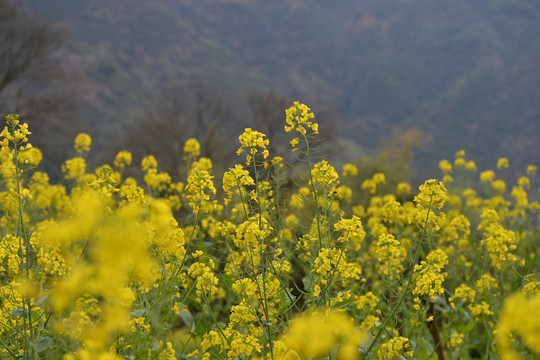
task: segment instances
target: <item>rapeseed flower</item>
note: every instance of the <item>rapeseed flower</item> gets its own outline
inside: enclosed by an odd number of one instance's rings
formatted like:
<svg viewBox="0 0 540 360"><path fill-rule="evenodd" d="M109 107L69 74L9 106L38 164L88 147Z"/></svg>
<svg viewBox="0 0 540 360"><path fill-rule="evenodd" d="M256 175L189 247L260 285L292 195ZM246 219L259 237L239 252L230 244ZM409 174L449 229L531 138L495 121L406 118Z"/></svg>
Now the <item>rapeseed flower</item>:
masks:
<svg viewBox="0 0 540 360"><path fill-rule="evenodd" d="M399 336L401 337L396 337L382 344L377 352L377 359L391 359L400 356L410 345L409 339ZM410 357L411 353L406 354Z"/></svg>
<svg viewBox="0 0 540 360"><path fill-rule="evenodd" d="M533 176L537 174L538 168L537 166L533 165L528 165L526 170L526 174L530 176Z"/></svg>
<svg viewBox="0 0 540 360"><path fill-rule="evenodd" d="M240 138L240 153L245 152L247 165L234 165L224 174L221 193L214 188L211 160L200 157L201 147L193 138L185 143L187 179L175 179L158 169L158 161L151 155L142 160L141 185L133 178L123 178L122 172L132 161L130 152L119 152L112 167L106 164L90 170L84 159L92 140L83 135L76 138L78 156L65 162L63 184L53 184L47 174L33 171L43 155L28 142L28 126L10 115L0 140L0 207L0 357L10 358L34 353L39 357L74 359L120 359L132 357L171 359L181 356L176 350L197 359L238 358L295 360L330 356L335 359L380 358L409 358L441 346L449 358L462 358L475 348L482 349L487 357L515 358L539 356L534 303L540 290L534 275L538 260L533 243L538 226L536 216L540 206L530 191L537 168L531 165L507 195L505 183L488 170L479 175L484 186L462 184L463 171L476 171L476 165L459 150L453 163L442 161L443 181L427 180L415 195L408 183L399 183L394 193L381 194L387 176L380 172L368 179L359 199L355 193L365 179L356 179L359 169L350 163L343 166L344 186L330 161L311 162L310 141L319 130L308 108L296 103L288 113L287 129L298 133L292 145L305 144L303 155L308 168L290 185L282 180L288 169L279 156L263 164L275 167L265 172L259 162L267 155L268 141L263 134L247 128ZM501 296L521 284L522 289L502 302ZM456 176L450 191L443 185ZM442 344L431 343L438 331ZM169 336L177 326L182 337ZM495 346L489 341L492 330Z"/></svg>
<svg viewBox="0 0 540 360"><path fill-rule="evenodd" d="M122 169L126 167L127 166L131 165L132 159L132 155L130 152L126 151L119 151L116 156L113 163L118 168Z"/></svg>
<svg viewBox="0 0 540 360"><path fill-rule="evenodd" d="M90 148L92 141L91 137L88 134L84 133L79 133L75 139L74 143L74 147L77 152L77 154L81 155L90 151Z"/></svg>
<svg viewBox="0 0 540 360"><path fill-rule="evenodd" d="M401 263L404 254L399 242L392 234L381 234L376 246L376 255L382 274L386 277L394 279L399 277L403 270L403 267Z"/></svg>
<svg viewBox="0 0 540 360"><path fill-rule="evenodd" d="M487 171L481 172L479 178L481 183L486 183L491 182L495 179L495 175L494 171L490 170L485 170Z"/></svg>
<svg viewBox="0 0 540 360"><path fill-rule="evenodd" d="M239 138L240 143L240 147L237 151L237 155L241 155L244 151L248 150L248 154L246 157L246 164L250 165L253 157L262 149L261 153L265 160L269 156L269 152L266 148L267 145L269 145L269 140L264 138L266 135L258 131L254 131L250 128L246 128L243 133Z"/></svg>
<svg viewBox="0 0 540 360"><path fill-rule="evenodd" d="M183 150L184 154L193 158L197 157L201 155L201 151L199 142L195 138L191 138L187 140L186 141L183 148Z"/></svg>
<svg viewBox="0 0 540 360"><path fill-rule="evenodd" d="M351 317L341 311L329 311L319 310L308 315L300 316L293 320L287 330L282 336L283 342L290 348L307 358L317 358L337 349L337 357L341 360L353 360L359 358L359 347L366 342L365 336L354 323Z"/></svg>
<svg viewBox="0 0 540 360"><path fill-rule="evenodd" d="M447 160L441 160L439 163L439 167L443 174L448 174L452 172L452 164Z"/></svg>
<svg viewBox="0 0 540 360"><path fill-rule="evenodd" d="M497 161L497 169L501 170L509 167L509 162L507 158L499 158Z"/></svg>
<svg viewBox="0 0 540 360"><path fill-rule="evenodd" d="M345 164L343 167L343 171L342 173L344 177L347 176L356 176L358 173L358 168L353 164Z"/></svg>

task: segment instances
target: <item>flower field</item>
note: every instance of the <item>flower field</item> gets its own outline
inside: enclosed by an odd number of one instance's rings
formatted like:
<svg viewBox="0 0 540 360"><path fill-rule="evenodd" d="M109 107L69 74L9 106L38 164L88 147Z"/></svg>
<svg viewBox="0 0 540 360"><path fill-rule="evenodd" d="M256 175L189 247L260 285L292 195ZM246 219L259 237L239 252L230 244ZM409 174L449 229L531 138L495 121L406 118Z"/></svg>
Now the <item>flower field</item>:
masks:
<svg viewBox="0 0 540 360"><path fill-rule="evenodd" d="M269 140L259 131L246 128L237 145L238 163L219 176L214 176L211 161L203 156L197 139L187 140L184 149L186 179L175 179L161 170L154 156L146 156L137 168L129 152L120 151L112 164L88 169L86 159L92 140L86 133L74 139L77 156L64 162L62 182L51 184L48 174L34 170L43 157L40 151L30 145L31 131L17 115L8 115L1 135L0 318L0 357L8 359L158 359L163 360L186 359L532 359L540 357L539 213L537 167L531 164L513 185L510 180L508 159L500 159L495 170L479 171L462 150L451 160L440 161L441 172L415 190L407 183L400 183L390 192L385 192L386 175L378 172L370 179L359 179L357 166L349 163L338 169L320 156L318 125L310 108L298 102L286 110L284 126L293 136L289 150L299 158L293 167L267 151Z"/></svg>

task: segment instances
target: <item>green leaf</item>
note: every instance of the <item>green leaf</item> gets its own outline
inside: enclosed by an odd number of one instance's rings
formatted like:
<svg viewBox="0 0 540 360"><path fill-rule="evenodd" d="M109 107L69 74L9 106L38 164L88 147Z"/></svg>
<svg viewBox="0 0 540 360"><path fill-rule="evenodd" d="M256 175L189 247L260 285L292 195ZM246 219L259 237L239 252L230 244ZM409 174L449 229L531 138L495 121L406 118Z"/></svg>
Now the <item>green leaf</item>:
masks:
<svg viewBox="0 0 540 360"><path fill-rule="evenodd" d="M40 307L45 301L48 297L48 295L49 294L45 295L40 298L34 302L33 306Z"/></svg>
<svg viewBox="0 0 540 360"><path fill-rule="evenodd" d="M34 341L32 345L34 349L37 353L41 352L47 349L49 346L51 342L51 338L49 337L40 337Z"/></svg>
<svg viewBox="0 0 540 360"><path fill-rule="evenodd" d="M424 348L416 355L418 360L426 360L428 358L428 354L426 349Z"/></svg>
<svg viewBox="0 0 540 360"><path fill-rule="evenodd" d="M10 314L10 316L22 316L24 315L24 311L21 309L17 308L13 310Z"/></svg>
<svg viewBox="0 0 540 360"><path fill-rule="evenodd" d="M464 325L459 326L457 329L459 333L464 334L465 334L471 331L475 326L475 322L472 321Z"/></svg>
<svg viewBox="0 0 540 360"><path fill-rule="evenodd" d="M145 317L148 313L146 309L136 309L138 310L134 310L131 314L135 317L137 318L141 317Z"/></svg>
<svg viewBox="0 0 540 360"><path fill-rule="evenodd" d="M183 310L185 311L180 311L179 313L180 319L181 317L187 327L191 329L193 325L193 318L192 313L187 310Z"/></svg>

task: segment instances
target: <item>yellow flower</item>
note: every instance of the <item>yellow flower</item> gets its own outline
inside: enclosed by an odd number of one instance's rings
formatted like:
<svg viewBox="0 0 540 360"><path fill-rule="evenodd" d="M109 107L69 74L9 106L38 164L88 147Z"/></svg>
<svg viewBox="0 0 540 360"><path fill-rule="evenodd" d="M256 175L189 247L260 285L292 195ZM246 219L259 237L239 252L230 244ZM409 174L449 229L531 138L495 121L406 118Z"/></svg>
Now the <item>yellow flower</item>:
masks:
<svg viewBox="0 0 540 360"><path fill-rule="evenodd" d="M477 167L474 161L470 160L465 164L465 170L470 171L476 171L477 169Z"/></svg>
<svg viewBox="0 0 540 360"><path fill-rule="evenodd" d="M62 164L62 171L65 175L66 180L67 179L80 180L86 172L86 163L84 159L80 157L78 157L71 159L67 160L63 166Z"/></svg>
<svg viewBox="0 0 540 360"><path fill-rule="evenodd" d="M357 301L356 302L356 306L358 310L366 309L367 311L371 311L371 310L376 308L380 301L375 294L374 294L370 291L365 294L360 296L359 296Z"/></svg>
<svg viewBox="0 0 540 360"><path fill-rule="evenodd" d="M478 292L487 292L497 287L497 282L489 273L485 273L487 274L482 275L476 282L475 284L478 290Z"/></svg>
<svg viewBox="0 0 540 360"><path fill-rule="evenodd" d="M452 172L452 164L447 160L441 160L439 163L439 167L443 173L444 174L448 174Z"/></svg>
<svg viewBox="0 0 540 360"><path fill-rule="evenodd" d="M465 167L466 163L465 159L461 157L457 157L454 162L454 166L457 168L461 168Z"/></svg>
<svg viewBox="0 0 540 360"><path fill-rule="evenodd" d="M457 151L455 154L455 158L460 158L458 157L464 158L466 154L465 150L462 149L462 150Z"/></svg>
<svg viewBox="0 0 540 360"><path fill-rule="evenodd" d="M351 244L356 251L360 249L362 241L364 240L366 233L363 228L361 221L358 217L353 215L351 219L342 219L334 225L336 231L343 230L343 234L338 239L339 242Z"/></svg>
<svg viewBox="0 0 540 360"><path fill-rule="evenodd" d="M248 171L244 169L243 165L237 164L234 168L230 168L223 176L223 189L229 197L225 199L225 204L228 205L234 195L237 194L241 197L245 197L247 193L246 187L251 186L255 184L254 179L250 176ZM231 189L235 189L234 191Z"/></svg>
<svg viewBox="0 0 540 360"><path fill-rule="evenodd" d="M114 160L114 165L118 168L122 169L125 167L130 165L132 161L132 155L130 152L126 151L119 151Z"/></svg>
<svg viewBox="0 0 540 360"><path fill-rule="evenodd" d="M455 304L456 300L461 299L462 299L463 303L473 303L475 299L476 293L474 290L465 284L461 284L455 291L453 296L449 298L449 301L452 308L455 308Z"/></svg>
<svg viewBox="0 0 540 360"><path fill-rule="evenodd" d="M7 141L11 142L15 145L18 145L22 143L26 143L28 141L27 136L32 133L28 129L28 124L26 123L20 124L19 119L19 115L15 114L11 114L6 116L6 121L7 125L4 129L0 134L0 137L2 137Z"/></svg>
<svg viewBox="0 0 540 360"><path fill-rule="evenodd" d="M521 188L526 189L530 189L530 185L531 186L529 178L524 176L521 176L518 180L518 184Z"/></svg>
<svg viewBox="0 0 540 360"><path fill-rule="evenodd" d="M526 171L527 175L532 176L536 175L538 168L537 166L533 165L528 165Z"/></svg>
<svg viewBox="0 0 540 360"><path fill-rule="evenodd" d="M213 268L213 261L209 259L210 266L200 262L193 263L189 269L188 275L196 282L196 293L198 301L202 304L205 298L214 297L218 290L218 279L214 272Z"/></svg>
<svg viewBox="0 0 540 360"><path fill-rule="evenodd" d="M358 174L358 170L356 166L353 164L345 164L343 167L343 176L355 176Z"/></svg>
<svg viewBox="0 0 540 360"><path fill-rule="evenodd" d="M495 175L494 171L490 170L487 170L481 173L479 178L481 183L486 183L491 182L495 179Z"/></svg>
<svg viewBox="0 0 540 360"><path fill-rule="evenodd" d="M175 351L172 346L172 344L171 342L167 342L166 347L166 349L162 350L159 355L159 360L176 360Z"/></svg>
<svg viewBox="0 0 540 360"><path fill-rule="evenodd" d="M200 145L198 141L194 138L191 138L186 141L184 146L183 148L183 152L188 156L195 157L200 156Z"/></svg>
<svg viewBox="0 0 540 360"><path fill-rule="evenodd" d="M420 192L414 199L415 203L421 206L426 209L431 205L433 207L442 208L447 200L447 191L443 183L438 181L439 180L431 179L425 182L424 184L419 187Z"/></svg>
<svg viewBox="0 0 540 360"><path fill-rule="evenodd" d="M449 343L450 347L454 348L457 347L463 343L464 338L464 334L458 333L457 331L453 330L451 332Z"/></svg>
<svg viewBox="0 0 540 360"><path fill-rule="evenodd" d="M496 180L491 183L491 187L496 191L501 194L504 194L506 191L506 185L504 181L499 179L497 180Z"/></svg>
<svg viewBox="0 0 540 360"><path fill-rule="evenodd" d="M294 102L293 106L286 110L286 121L289 126L285 126L285 131L288 132L295 130L304 136L307 132L307 129L311 129L314 134L318 134L318 124L310 121L314 116L309 107L304 104L300 104L299 102Z"/></svg>
<svg viewBox="0 0 540 360"><path fill-rule="evenodd" d="M84 133L79 133L75 139L75 143L74 147L78 154L83 154L81 153L89 152L92 141L91 137L88 134Z"/></svg>
<svg viewBox="0 0 540 360"><path fill-rule="evenodd" d="M399 242L392 234L381 234L379 237L376 247L376 256L379 266L380 271L387 277L394 278L399 277L404 268L401 264L401 261L404 254Z"/></svg>
<svg viewBox="0 0 540 360"><path fill-rule="evenodd" d="M186 185L186 189L190 194L186 196L190 201L189 205L190 205L196 214L200 209L207 211L208 209L207 205L209 205L210 196L208 193L210 192L215 194L216 190L212 181L213 177L205 170L192 170L188 177L188 184Z"/></svg>
<svg viewBox="0 0 540 360"><path fill-rule="evenodd" d="M485 301L481 301L479 304L473 305L469 305L469 309L470 309L475 318L475 320L478 320L482 314L489 315L494 315L493 311L490 310L490 306Z"/></svg>
<svg viewBox="0 0 540 360"><path fill-rule="evenodd" d="M335 186L338 182L338 175L333 166L331 166L325 159L314 166L311 172L311 177L310 184L321 189L322 191L331 192Z"/></svg>
<svg viewBox="0 0 540 360"><path fill-rule="evenodd" d="M206 157L201 157L198 161L194 161L191 166L191 170L205 170L211 173L213 167L211 159L210 159Z"/></svg>
<svg viewBox="0 0 540 360"><path fill-rule="evenodd" d="M375 194L376 190L376 183L371 179L367 179L362 183L361 188L365 190L369 190L370 195L371 194Z"/></svg>
<svg viewBox="0 0 540 360"><path fill-rule="evenodd" d="M257 154L259 150L263 150L261 153L265 159L268 157L269 153L266 147L269 143L269 140L264 138L266 135L258 131L254 131L250 128L246 128L243 133L239 138L240 143L240 147L237 151L237 155L241 154L247 149L249 150L248 154L246 158L246 164L250 165L252 157Z"/></svg>
<svg viewBox="0 0 540 360"><path fill-rule="evenodd" d="M485 246L489 254L493 264L499 269L501 269L502 265L509 262L513 262L517 261L516 255L512 252L516 250L516 237L513 231L505 229L500 223L499 216L495 210L488 208L486 208L481 215L482 220L478 228L482 233L482 239L481 243Z"/></svg>
<svg viewBox="0 0 540 360"><path fill-rule="evenodd" d="M497 162L497 169L499 169L499 170L504 168L508 168L509 166L509 162L507 158L499 158Z"/></svg>
<svg viewBox="0 0 540 360"><path fill-rule="evenodd" d="M43 157L42 152L38 149L31 146L33 145L29 144L28 143L25 147L21 147L21 150L18 152L17 159L21 164L28 164L33 166L37 166L41 161Z"/></svg>
<svg viewBox="0 0 540 360"><path fill-rule="evenodd" d="M407 347L410 347L409 339L399 336L401 337L396 337L382 344L377 352L377 359L392 359L399 356Z"/></svg>
<svg viewBox="0 0 540 360"><path fill-rule="evenodd" d="M282 161L283 163L283 158L279 156L275 156L271 161L272 165L275 167L283 167Z"/></svg>
<svg viewBox="0 0 540 360"><path fill-rule="evenodd" d="M150 155L145 157L144 157L141 162L141 167L142 171L146 172L150 170L151 169L157 169L158 164L157 161L154 156Z"/></svg>
<svg viewBox="0 0 540 360"><path fill-rule="evenodd" d="M453 183L454 181L453 177L449 174L445 174L442 179L442 182L446 184Z"/></svg>
<svg viewBox="0 0 540 360"><path fill-rule="evenodd" d="M442 286L445 274L442 271L445 265L448 264L448 257L442 249L437 249L428 254L427 261L422 261L420 265L414 265L414 271L419 273L419 276L416 282L415 287L413 290L413 294L420 295L426 295L434 299L436 298L435 294L441 295L445 292Z"/></svg>
<svg viewBox="0 0 540 360"><path fill-rule="evenodd" d="M385 184L386 182L385 174L383 173L377 173L375 174L374 174L373 178L372 178L375 184Z"/></svg>
<svg viewBox="0 0 540 360"><path fill-rule="evenodd" d="M338 349L338 358L344 360L349 360L358 359L358 347L366 342L364 333L355 325L352 318L344 312L334 310L326 311L320 310L308 315L304 314L292 321L288 329L282 336L282 340L289 348L294 350L307 359L312 358L317 358L326 354L334 349Z"/></svg>
<svg viewBox="0 0 540 360"><path fill-rule="evenodd" d="M409 194L411 190L411 187L409 183L405 182L402 182L398 183L396 191L399 195L405 194Z"/></svg>

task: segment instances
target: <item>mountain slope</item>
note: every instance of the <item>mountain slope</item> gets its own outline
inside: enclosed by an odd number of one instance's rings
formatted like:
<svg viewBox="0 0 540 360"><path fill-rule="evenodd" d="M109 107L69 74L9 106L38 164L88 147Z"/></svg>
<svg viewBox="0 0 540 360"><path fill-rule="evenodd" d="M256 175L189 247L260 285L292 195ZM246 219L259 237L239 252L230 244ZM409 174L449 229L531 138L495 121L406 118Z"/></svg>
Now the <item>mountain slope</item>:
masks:
<svg viewBox="0 0 540 360"><path fill-rule="evenodd" d="M94 80L95 95L87 117L109 123L119 118L129 124L141 103L161 83L176 79L185 82L200 78L212 79L239 93L252 88L272 88L300 99L311 97L323 97L337 104L347 125L347 135L368 149L377 149L382 138L390 136L394 128L418 127L426 135L417 155L417 164L426 170L442 157L452 157L455 150L464 148L484 166L492 166L498 156L516 157L520 167L530 162L540 163L540 141L535 135L540 129L540 32L540 3L530 0L517 3L509 0L460 0L449 3L424 0L365 1L345 0L334 2L323 0L262 1L248 0L156 0L151 2L139 0L91 1L51 0L47 1L25 0L25 4L32 10L51 20L63 23L76 40L73 46L86 56L90 77Z"/></svg>

